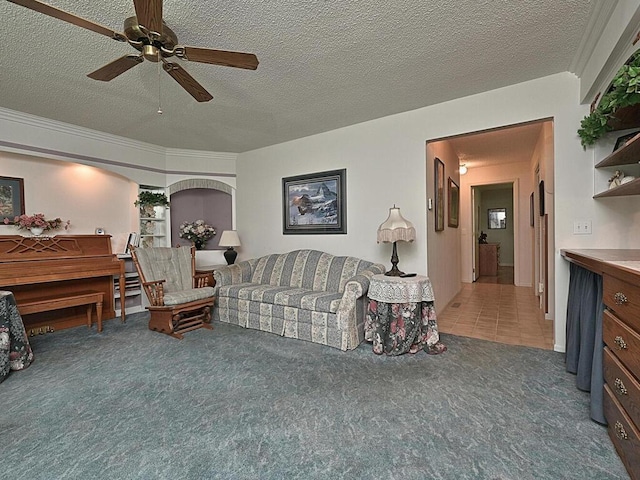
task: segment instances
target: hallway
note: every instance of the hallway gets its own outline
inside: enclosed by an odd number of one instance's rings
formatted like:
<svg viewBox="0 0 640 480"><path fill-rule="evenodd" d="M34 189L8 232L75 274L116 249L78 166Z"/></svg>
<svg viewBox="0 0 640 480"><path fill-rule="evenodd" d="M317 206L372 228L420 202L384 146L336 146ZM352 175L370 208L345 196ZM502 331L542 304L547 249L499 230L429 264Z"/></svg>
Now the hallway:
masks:
<svg viewBox="0 0 640 480"><path fill-rule="evenodd" d="M463 284L461 292L456 296L445 310L438 314L438 325L440 333L445 333L494 341L501 343L553 350L553 322L545 319L538 305L539 301L531 287L517 287L513 285L490 283Z"/></svg>

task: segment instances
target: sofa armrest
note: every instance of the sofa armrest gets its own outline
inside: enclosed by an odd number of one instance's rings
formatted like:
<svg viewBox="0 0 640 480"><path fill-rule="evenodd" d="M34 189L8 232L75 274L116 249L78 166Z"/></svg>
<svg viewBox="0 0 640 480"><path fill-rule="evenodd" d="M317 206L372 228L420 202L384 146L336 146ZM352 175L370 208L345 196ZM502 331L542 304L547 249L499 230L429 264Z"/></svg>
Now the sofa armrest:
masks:
<svg viewBox="0 0 640 480"><path fill-rule="evenodd" d="M350 278L345 285L344 291L340 305L338 309L338 324L341 329L347 328L350 323L353 328L356 323L362 320L356 306L357 300L365 296L368 290L372 276L379 273L377 268L369 268Z"/></svg>
<svg viewBox="0 0 640 480"><path fill-rule="evenodd" d="M216 282L215 288L223 286L248 282L251 280L252 269L249 261L244 261L236 264L228 265L216 268L214 272L214 278Z"/></svg>
<svg viewBox="0 0 640 480"><path fill-rule="evenodd" d="M377 274L385 273L385 267L380 264L373 264L368 268L349 279L345 285L344 293L345 292L349 291L351 295L355 295L355 298L359 298L367 294L371 278Z"/></svg>

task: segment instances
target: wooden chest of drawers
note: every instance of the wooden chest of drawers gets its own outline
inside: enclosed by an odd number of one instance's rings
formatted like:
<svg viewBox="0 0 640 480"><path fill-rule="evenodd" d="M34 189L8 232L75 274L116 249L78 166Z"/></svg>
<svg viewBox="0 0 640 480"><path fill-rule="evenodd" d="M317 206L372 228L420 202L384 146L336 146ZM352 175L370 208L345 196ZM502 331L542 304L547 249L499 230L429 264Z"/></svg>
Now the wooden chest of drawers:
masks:
<svg viewBox="0 0 640 480"><path fill-rule="evenodd" d="M616 277L614 272L603 274L603 302L606 308L603 317L603 339L605 344L604 359L605 392L604 401L605 416L607 420L609 436L633 480L640 480L640 309L640 285Z"/></svg>

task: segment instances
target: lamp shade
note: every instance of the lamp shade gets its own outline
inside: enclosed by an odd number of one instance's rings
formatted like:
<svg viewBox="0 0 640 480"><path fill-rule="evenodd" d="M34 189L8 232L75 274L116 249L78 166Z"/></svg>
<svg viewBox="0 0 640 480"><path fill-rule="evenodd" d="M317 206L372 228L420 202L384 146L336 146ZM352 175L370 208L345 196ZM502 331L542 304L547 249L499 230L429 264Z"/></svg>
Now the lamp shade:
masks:
<svg viewBox="0 0 640 480"><path fill-rule="evenodd" d="M219 246L226 247L232 247L241 246L241 244L237 231L233 230L227 230L222 232L219 242Z"/></svg>
<svg viewBox="0 0 640 480"><path fill-rule="evenodd" d="M402 240L402 241L413 242L416 236L415 228L411 222L401 216L400 209L394 206L395 207L389 209L389 215L386 221L379 226L377 233L377 242L391 243Z"/></svg>

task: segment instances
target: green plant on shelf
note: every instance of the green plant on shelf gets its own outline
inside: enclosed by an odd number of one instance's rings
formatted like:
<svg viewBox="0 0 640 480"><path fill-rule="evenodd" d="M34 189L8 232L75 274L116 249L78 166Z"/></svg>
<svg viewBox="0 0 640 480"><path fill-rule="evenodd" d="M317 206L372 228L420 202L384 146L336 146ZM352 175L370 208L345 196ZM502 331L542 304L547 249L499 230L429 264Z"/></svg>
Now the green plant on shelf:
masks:
<svg viewBox="0 0 640 480"><path fill-rule="evenodd" d="M585 117L581 122L581 128L577 130L583 147L591 146L606 133L612 130L611 120L615 119L615 113L622 108L640 104L640 50L634 53L626 64L621 67L614 78L609 89L603 96L598 105L591 114Z"/></svg>
<svg viewBox="0 0 640 480"><path fill-rule="evenodd" d="M138 207L153 206L163 206L167 207L170 205L169 201L167 197L164 193L160 192L144 191L140 191L137 199L133 204Z"/></svg>

